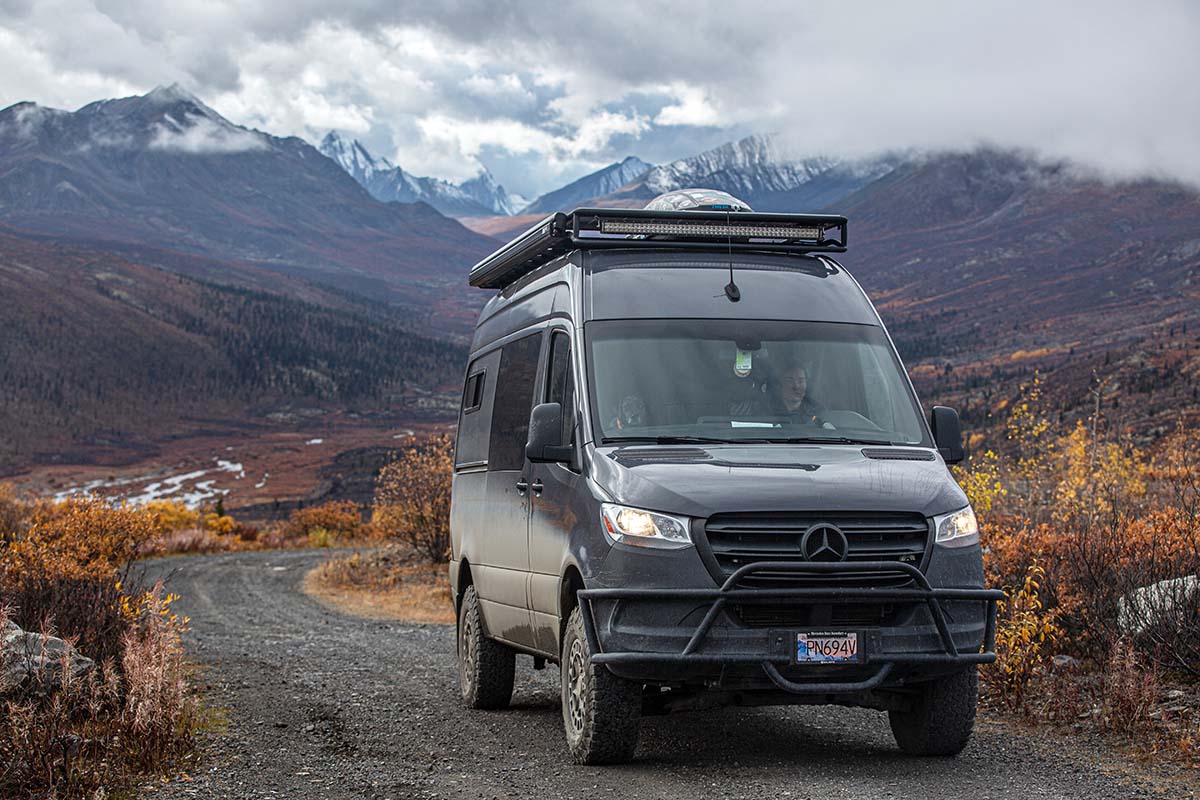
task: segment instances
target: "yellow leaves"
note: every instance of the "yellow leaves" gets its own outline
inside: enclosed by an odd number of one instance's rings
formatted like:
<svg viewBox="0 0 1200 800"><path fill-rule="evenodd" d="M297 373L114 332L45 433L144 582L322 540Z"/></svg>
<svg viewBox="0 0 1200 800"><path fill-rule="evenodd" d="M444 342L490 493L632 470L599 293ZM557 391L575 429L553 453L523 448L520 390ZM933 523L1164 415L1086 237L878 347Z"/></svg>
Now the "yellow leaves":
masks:
<svg viewBox="0 0 1200 800"><path fill-rule="evenodd" d="M59 503L39 502L26 504L20 532L9 539L7 547L0 549L0 576L27 576L110 579L135 556L139 547L155 538L159 529L153 515L142 509L114 507L96 498L72 498Z"/></svg>
<svg viewBox="0 0 1200 800"><path fill-rule="evenodd" d="M996 651L999 659L992 672L985 673L986 684L990 693L1014 709L1022 707L1029 683L1046 659L1055 643L1064 635L1058 624L1056 611L1046 611L1040 597L1040 589L1046 573L1035 559L1026 572L1022 587L1006 601L1000 601L996 634Z"/></svg>
<svg viewBox="0 0 1200 800"><path fill-rule="evenodd" d="M163 500L154 500L142 506L142 511L148 515L154 520L154 524L164 533L196 527L200 520L200 513L177 501Z"/></svg>
<svg viewBox="0 0 1200 800"><path fill-rule="evenodd" d="M981 455L972 457L965 466L953 468L960 485L966 494L977 514L991 511L998 499L1006 495L1007 491L1000 478L1000 464L998 455L990 449Z"/></svg>
<svg viewBox="0 0 1200 800"><path fill-rule="evenodd" d="M238 528L238 523L231 517L227 515L221 515L214 512L208 512L203 517L203 527L207 530L220 535L228 536L234 534Z"/></svg>

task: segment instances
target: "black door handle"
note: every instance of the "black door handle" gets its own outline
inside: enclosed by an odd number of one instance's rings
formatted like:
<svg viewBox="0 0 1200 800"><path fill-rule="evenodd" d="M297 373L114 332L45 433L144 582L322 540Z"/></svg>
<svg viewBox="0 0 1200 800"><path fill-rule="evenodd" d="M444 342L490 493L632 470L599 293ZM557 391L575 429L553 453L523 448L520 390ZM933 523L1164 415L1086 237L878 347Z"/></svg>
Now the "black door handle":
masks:
<svg viewBox="0 0 1200 800"><path fill-rule="evenodd" d="M516 486L519 495L524 496L529 487L529 485L523 477L518 479Z"/></svg>
<svg viewBox="0 0 1200 800"><path fill-rule="evenodd" d="M540 496L543 489L543 482L539 479L535 479L535 481L532 485L532 491L535 496Z"/></svg>

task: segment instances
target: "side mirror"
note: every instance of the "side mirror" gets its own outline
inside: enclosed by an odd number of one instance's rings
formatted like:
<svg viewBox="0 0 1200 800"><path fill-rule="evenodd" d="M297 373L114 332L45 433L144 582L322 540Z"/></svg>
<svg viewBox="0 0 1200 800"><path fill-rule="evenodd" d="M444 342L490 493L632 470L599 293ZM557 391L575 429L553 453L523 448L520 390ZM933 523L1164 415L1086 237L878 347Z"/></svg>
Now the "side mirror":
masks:
<svg viewBox="0 0 1200 800"><path fill-rule="evenodd" d="M943 406L934 406L931 412L930 423L936 447L947 464L956 464L962 462L965 457L962 438L961 421L955 409Z"/></svg>
<svg viewBox="0 0 1200 800"><path fill-rule="evenodd" d="M533 408L530 418L528 440L526 446L526 456L529 461L536 463L549 463L570 462L574 455L574 447L562 445L562 406L558 403L542 403Z"/></svg>

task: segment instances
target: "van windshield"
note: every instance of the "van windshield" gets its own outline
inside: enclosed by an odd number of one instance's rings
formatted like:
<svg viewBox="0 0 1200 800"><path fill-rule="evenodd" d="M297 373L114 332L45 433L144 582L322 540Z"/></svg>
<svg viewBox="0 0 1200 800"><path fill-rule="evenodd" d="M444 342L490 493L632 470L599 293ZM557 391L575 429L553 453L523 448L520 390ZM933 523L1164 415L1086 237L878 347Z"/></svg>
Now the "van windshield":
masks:
<svg viewBox="0 0 1200 800"><path fill-rule="evenodd" d="M629 441L680 442L832 442L929 445L919 409L883 330L877 326L843 323L740 320L661 319L592 321L584 325L596 436L602 444Z"/></svg>

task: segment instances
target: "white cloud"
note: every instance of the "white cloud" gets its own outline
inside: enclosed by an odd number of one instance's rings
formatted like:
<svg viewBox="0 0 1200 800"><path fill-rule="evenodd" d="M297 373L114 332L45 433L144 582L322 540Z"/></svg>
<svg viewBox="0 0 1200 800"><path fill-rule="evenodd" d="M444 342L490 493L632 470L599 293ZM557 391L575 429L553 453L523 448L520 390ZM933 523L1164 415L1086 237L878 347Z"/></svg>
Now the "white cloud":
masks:
<svg viewBox="0 0 1200 800"><path fill-rule="evenodd" d="M725 119L709 101L703 88L677 84L669 88L670 93L679 98L677 103L663 107L654 119L654 124L665 125L719 126Z"/></svg>
<svg viewBox="0 0 1200 800"><path fill-rule="evenodd" d="M194 117L182 122L168 119L168 123L157 125L149 145L151 149L167 150L195 154L232 153L266 149L269 145L260 134L231 127L206 117Z"/></svg>
<svg viewBox="0 0 1200 800"><path fill-rule="evenodd" d="M984 141L1080 160L1119 175L1159 174L1200 182L1200 7L1192 0L1152 0L1135 8L1117 0L1098 0L1086 6L1025 0L983 0L965 5L919 0L842 5L792 0L765 0L745 9L719 0L694 0L682 5L568 2L549 15L539 5L467 0L446 4L402 0L213 2L189 0L164 4L143 0L43 0L6 5L0 20L0 106L27 99L67 107L179 81L237 123L314 139L332 127L352 132L414 172L456 180L474 172L480 159L504 153L516 190L534 194L573 170L618 159L630 150L682 157L733 132L781 130L798 152L848 154L903 148L965 148Z"/></svg>

